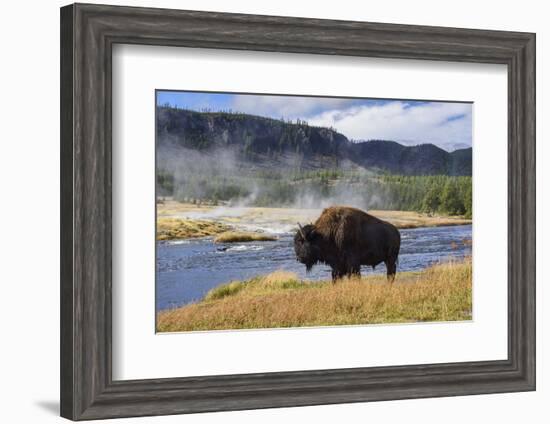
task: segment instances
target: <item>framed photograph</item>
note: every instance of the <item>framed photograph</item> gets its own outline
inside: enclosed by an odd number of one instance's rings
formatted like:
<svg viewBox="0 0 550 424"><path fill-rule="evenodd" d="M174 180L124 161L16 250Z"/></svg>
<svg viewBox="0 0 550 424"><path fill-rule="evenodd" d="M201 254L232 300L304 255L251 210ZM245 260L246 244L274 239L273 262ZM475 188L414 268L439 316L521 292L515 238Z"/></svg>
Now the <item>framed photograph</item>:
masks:
<svg viewBox="0 0 550 424"><path fill-rule="evenodd" d="M156 92L156 214L157 218L156 283L157 332L165 332L471 320L472 316L472 181L472 103L384 99L315 97L160 90ZM369 268L375 271L385 271L386 279L375 275L358 279ZM398 262L400 271L398 283L394 285ZM416 144L428 138L432 144Z"/></svg>
<svg viewBox="0 0 550 424"><path fill-rule="evenodd" d="M61 8L61 416L79 420L524 391L535 390L535 34L527 33L77 4Z"/></svg>

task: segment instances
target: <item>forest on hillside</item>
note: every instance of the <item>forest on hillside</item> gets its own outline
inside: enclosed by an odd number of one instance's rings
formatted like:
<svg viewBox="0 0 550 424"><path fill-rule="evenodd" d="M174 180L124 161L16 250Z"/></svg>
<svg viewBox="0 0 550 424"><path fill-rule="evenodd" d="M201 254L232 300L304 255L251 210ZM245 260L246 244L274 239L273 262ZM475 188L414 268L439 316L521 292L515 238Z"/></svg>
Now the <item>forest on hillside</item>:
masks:
<svg viewBox="0 0 550 424"><path fill-rule="evenodd" d="M433 144L404 145L391 140L351 140L333 128L312 126L303 120L294 120L276 119L234 112L203 112L159 106L157 110L157 149L185 149L201 152L206 155L221 149L230 150L237 154L239 161L246 162L250 168L288 167L289 156L294 164L298 161L300 168L309 170L339 168L346 162L365 169L375 169L401 175L436 175L467 176L471 175L472 149L468 148L448 152Z"/></svg>
<svg viewBox="0 0 550 424"><path fill-rule="evenodd" d="M471 219L472 213L472 178L465 176L407 176L386 174L376 175L354 171L328 170L297 172L289 176L279 172L258 172L246 175L187 175L185 179L176 181L171 173L158 172L158 196L173 196L176 200L193 203L217 205L223 204L249 206L318 208L336 204L345 204L368 209L416 211L434 214L462 215Z"/></svg>

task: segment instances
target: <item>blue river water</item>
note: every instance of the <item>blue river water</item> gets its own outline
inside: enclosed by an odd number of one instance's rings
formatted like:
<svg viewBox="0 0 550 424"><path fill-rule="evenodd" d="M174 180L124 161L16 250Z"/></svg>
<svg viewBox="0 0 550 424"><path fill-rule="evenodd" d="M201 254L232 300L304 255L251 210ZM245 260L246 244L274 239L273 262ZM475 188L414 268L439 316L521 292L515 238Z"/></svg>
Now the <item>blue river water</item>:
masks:
<svg viewBox="0 0 550 424"><path fill-rule="evenodd" d="M233 280L242 280L277 270L291 271L308 280L326 280L332 278L329 266L317 265L306 277L305 266L296 261L293 248L293 234L281 234L277 241L223 244L214 244L211 238L194 239L157 242L156 277L156 311L180 306L200 300L210 289ZM471 254L472 225L461 225L460 226L432 227L400 230L402 240L397 271L410 271L422 269L432 264L452 258L460 258ZM374 272L370 267L362 267L362 275L386 273L385 264L379 264Z"/></svg>

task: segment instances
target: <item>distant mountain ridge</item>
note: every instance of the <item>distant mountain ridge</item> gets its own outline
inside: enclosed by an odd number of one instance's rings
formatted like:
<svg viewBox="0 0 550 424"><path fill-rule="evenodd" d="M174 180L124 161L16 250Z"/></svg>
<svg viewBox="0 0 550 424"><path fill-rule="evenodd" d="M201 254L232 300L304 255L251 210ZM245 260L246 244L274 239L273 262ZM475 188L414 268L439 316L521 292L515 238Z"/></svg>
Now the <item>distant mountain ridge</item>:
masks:
<svg viewBox="0 0 550 424"><path fill-rule="evenodd" d="M406 146L390 140L373 140L352 142L347 137L331 128L309 126L305 121L291 122L247 114L218 112L200 112L161 106L157 106L157 119L158 148L169 147L179 147L197 150L207 153L213 149L226 148L235 151L243 162L257 167L277 167L295 166L297 160L302 169L315 169L340 166L344 161L362 168L404 175L449 175L453 176L472 175L472 148L466 148L448 152L432 144L422 144L415 146Z"/></svg>

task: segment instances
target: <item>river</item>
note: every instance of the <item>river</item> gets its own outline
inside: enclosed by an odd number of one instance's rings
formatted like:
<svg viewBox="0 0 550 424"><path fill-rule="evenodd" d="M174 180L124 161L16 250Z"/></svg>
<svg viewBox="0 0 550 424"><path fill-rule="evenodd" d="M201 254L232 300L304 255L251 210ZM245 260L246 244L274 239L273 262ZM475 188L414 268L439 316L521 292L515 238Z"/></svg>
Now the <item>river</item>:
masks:
<svg viewBox="0 0 550 424"><path fill-rule="evenodd" d="M206 238L157 242L156 277L156 303L157 311L180 306L200 300L210 289L233 280L242 280L281 269L297 273L301 277L310 280L326 280L331 278L330 267L319 264L306 276L305 266L296 261L293 248L293 234L286 233L280 235L278 241L224 244L214 244L211 238ZM458 226L430 227L400 230L402 240L397 271L408 271L420 270L432 264L452 258L460 258L471 254L472 225L460 225ZM362 275L385 273L385 266L382 262L374 271L369 267L362 267Z"/></svg>

